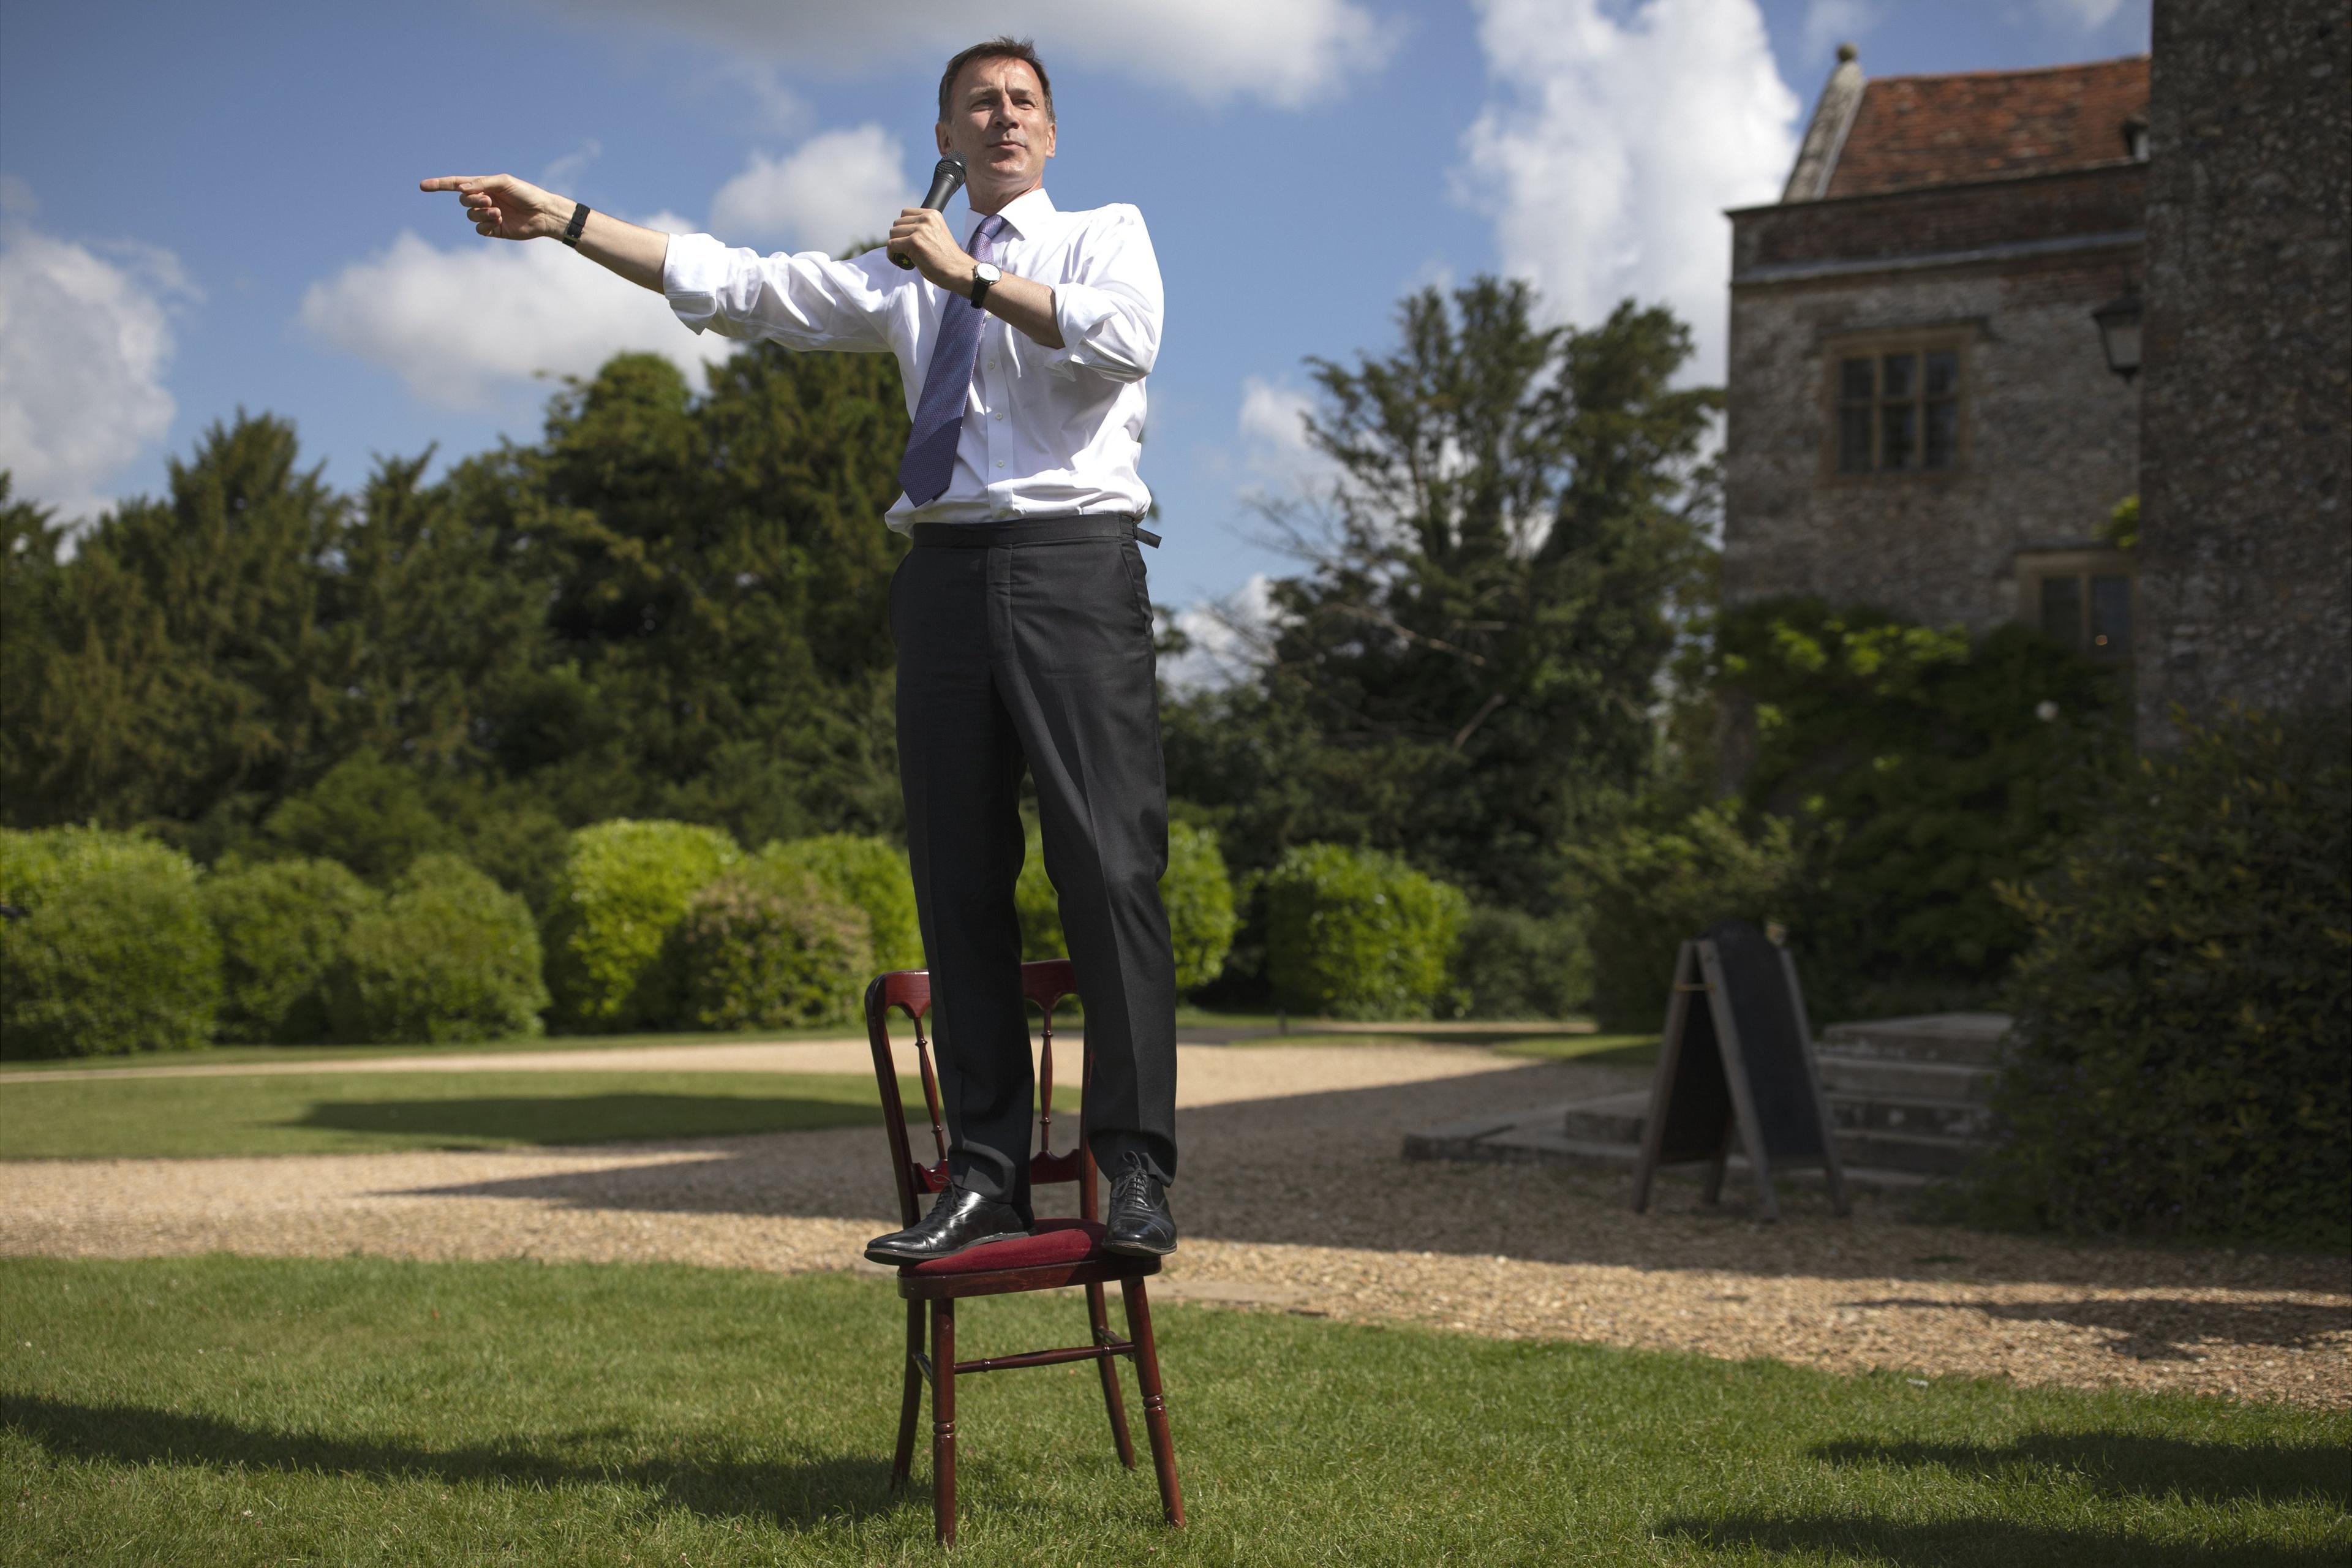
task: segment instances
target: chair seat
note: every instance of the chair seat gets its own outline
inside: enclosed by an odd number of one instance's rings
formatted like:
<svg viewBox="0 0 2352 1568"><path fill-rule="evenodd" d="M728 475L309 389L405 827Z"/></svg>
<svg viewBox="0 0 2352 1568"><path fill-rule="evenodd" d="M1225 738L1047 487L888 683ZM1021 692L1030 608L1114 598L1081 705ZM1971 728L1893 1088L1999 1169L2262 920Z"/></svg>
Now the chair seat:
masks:
<svg viewBox="0 0 2352 1568"><path fill-rule="evenodd" d="M1031 1236L971 1247L950 1256L900 1268L901 1276L932 1277L1083 1263L1113 1257L1103 1251L1104 1227L1099 1223L1074 1217L1057 1216L1037 1219Z"/></svg>

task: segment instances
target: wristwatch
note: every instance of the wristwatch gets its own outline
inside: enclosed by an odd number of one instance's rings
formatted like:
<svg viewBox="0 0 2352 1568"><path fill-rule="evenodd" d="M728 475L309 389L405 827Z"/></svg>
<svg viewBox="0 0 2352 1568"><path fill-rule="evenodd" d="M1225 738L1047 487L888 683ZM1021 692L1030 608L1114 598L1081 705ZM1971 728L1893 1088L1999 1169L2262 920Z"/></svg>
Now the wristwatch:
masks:
<svg viewBox="0 0 2352 1568"><path fill-rule="evenodd" d="M999 268L991 263L980 262L975 267L970 297L971 305L976 309L982 308L986 293L992 286L1001 280L1003 275Z"/></svg>

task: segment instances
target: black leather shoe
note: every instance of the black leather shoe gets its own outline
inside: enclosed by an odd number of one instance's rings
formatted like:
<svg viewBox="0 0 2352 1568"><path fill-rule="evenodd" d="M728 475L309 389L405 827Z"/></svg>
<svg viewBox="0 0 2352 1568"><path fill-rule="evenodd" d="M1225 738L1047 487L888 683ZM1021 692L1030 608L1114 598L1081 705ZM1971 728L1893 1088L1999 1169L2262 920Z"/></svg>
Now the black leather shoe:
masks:
<svg viewBox="0 0 2352 1568"><path fill-rule="evenodd" d="M1164 1257L1173 1252L1177 1244L1177 1229L1168 1207L1164 1184L1150 1173L1139 1159L1130 1158L1113 1183L1108 1207L1104 1247L1108 1252L1131 1257Z"/></svg>
<svg viewBox="0 0 2352 1568"><path fill-rule="evenodd" d="M992 1198L952 1184L940 1192L929 1215L916 1226L869 1241L864 1256L877 1263L904 1266L934 1260L989 1242L1027 1237L1034 1223L1004 1200Z"/></svg>

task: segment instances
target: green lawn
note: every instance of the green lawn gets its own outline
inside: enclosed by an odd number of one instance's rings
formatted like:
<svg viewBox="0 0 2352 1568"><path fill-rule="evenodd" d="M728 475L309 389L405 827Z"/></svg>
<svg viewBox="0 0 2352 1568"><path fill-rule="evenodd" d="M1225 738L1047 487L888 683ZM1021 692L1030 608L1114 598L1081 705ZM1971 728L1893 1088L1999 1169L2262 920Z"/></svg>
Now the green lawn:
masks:
<svg viewBox="0 0 2352 1568"><path fill-rule="evenodd" d="M1656 1034L1586 1034L1528 1037L1507 1042L1498 1047L1498 1054L1548 1060L1582 1060L1633 1067L1654 1067L1661 1040Z"/></svg>
<svg viewBox="0 0 2352 1568"><path fill-rule="evenodd" d="M1148 1471L1121 1472L1112 1457L1091 1369L1053 1368L969 1378L961 1392L962 1561L988 1564L1864 1563L2158 1568L2336 1568L2352 1553L2352 1416L2168 1397L2018 1389L1997 1382L1833 1376L1784 1366L1167 1307L1160 1335L1192 1529L1162 1531ZM135 1261L0 1260L0 1563L835 1564L934 1561L927 1490L887 1491L900 1316L887 1280L639 1267L209 1258ZM1071 1342L1076 1298L982 1300L964 1309L967 1356Z"/></svg>
<svg viewBox="0 0 2352 1568"><path fill-rule="evenodd" d="M175 1157L504 1147L715 1136L872 1124L878 1121L878 1101L871 1075L626 1071L417 1072L252 1074L0 1083L0 1159ZM919 1081L902 1077L899 1091L912 1121L925 1121ZM1056 1108L1076 1118L1077 1091L1058 1084Z"/></svg>
<svg viewBox="0 0 2352 1568"><path fill-rule="evenodd" d="M865 1039L864 1026L859 1022L815 1028L578 1036L520 1036L500 1040L448 1044L259 1046L215 1046L178 1051L152 1051L74 1058L12 1058L0 1062L0 1081L15 1073L207 1065L233 1065L498 1053L532 1053L557 1050L598 1050L690 1044L702 1045ZM904 1020L893 1016L899 1038L908 1038Z"/></svg>

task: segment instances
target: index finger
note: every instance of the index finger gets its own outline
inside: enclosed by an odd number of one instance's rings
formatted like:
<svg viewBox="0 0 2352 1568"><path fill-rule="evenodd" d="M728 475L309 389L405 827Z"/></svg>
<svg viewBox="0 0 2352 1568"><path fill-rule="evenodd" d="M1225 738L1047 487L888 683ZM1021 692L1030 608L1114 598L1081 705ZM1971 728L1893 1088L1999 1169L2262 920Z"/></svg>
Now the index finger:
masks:
<svg viewBox="0 0 2352 1568"><path fill-rule="evenodd" d="M421 180L419 185L420 191L432 192L460 190L467 184L487 180L488 176L439 176Z"/></svg>

